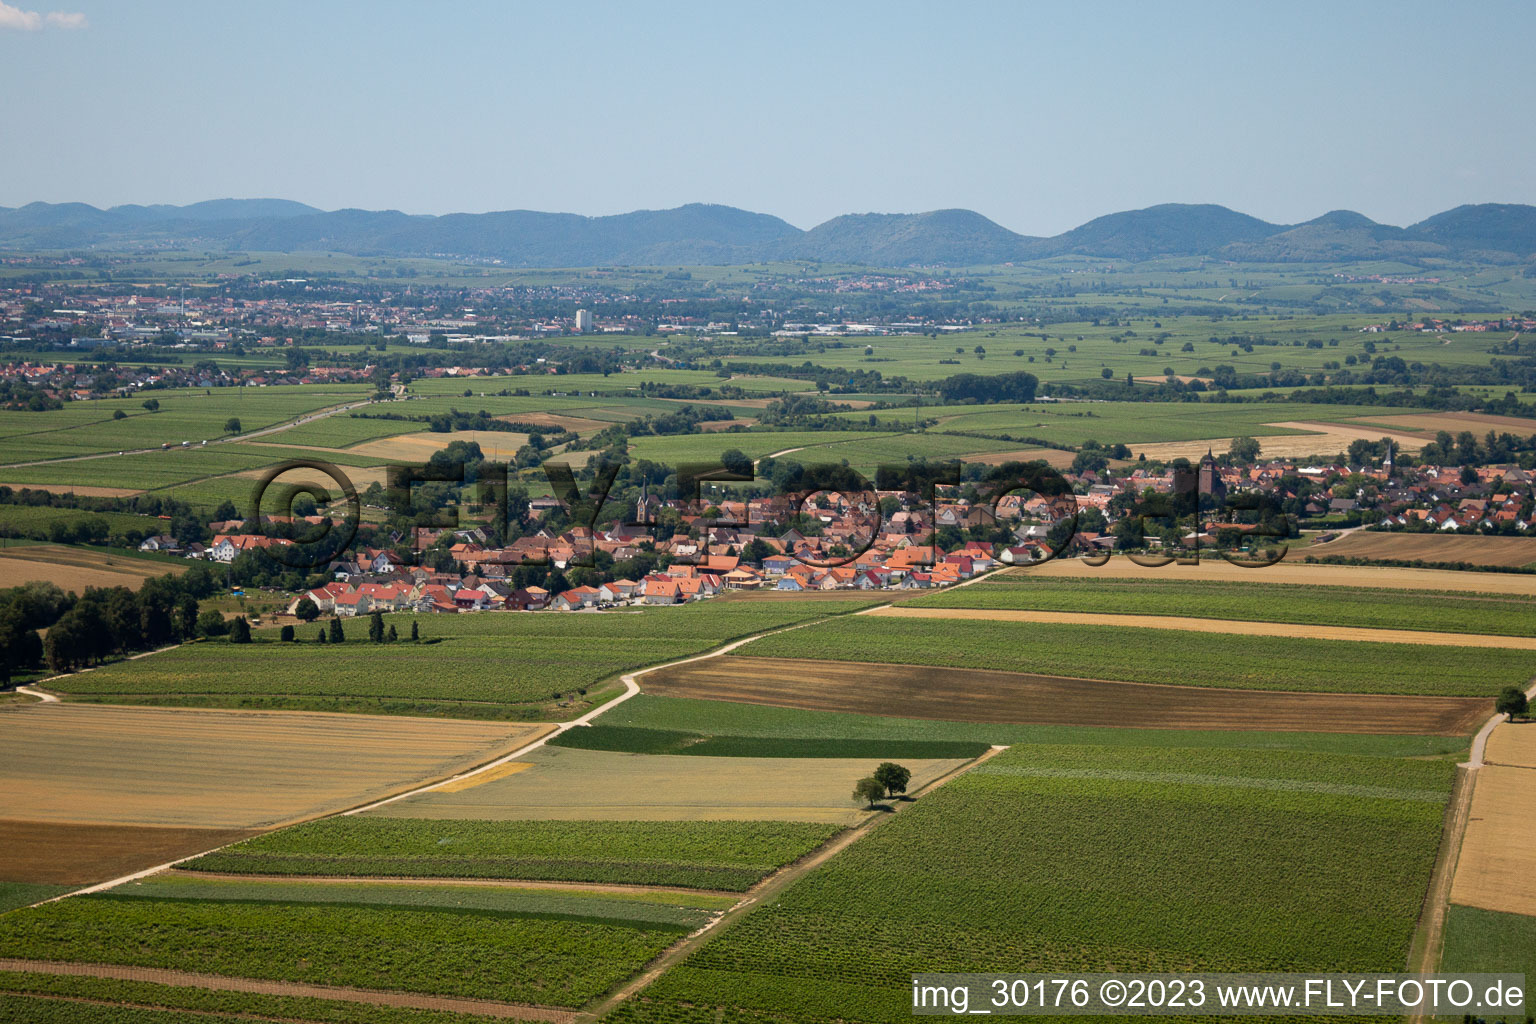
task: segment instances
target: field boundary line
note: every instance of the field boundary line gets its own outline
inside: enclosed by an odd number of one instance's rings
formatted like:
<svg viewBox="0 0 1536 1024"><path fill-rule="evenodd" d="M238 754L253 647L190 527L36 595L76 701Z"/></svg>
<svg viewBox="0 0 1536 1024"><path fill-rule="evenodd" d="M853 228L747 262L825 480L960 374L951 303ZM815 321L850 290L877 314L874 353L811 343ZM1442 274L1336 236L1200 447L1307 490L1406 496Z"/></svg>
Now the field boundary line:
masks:
<svg viewBox="0 0 1536 1024"><path fill-rule="evenodd" d="M81 976L169 985L177 987L343 1001L373 1005L477 1014L511 1019L568 1022L576 1019L576 1011L570 1009L473 998L260 979L160 968L58 961L0 958L0 971L39 973L67 976Z"/></svg>
<svg viewBox="0 0 1536 1024"><path fill-rule="evenodd" d="M739 902L696 931L687 935L661 953L628 979L581 1009L583 1021L597 1021L618 1006L654 983L663 973L732 925L765 900L774 896L851 845L877 827L945 783L985 762L1005 750L1007 746L993 745L987 751L934 779L889 809L872 811L861 823L839 832L815 849L770 874L750 888Z"/></svg>

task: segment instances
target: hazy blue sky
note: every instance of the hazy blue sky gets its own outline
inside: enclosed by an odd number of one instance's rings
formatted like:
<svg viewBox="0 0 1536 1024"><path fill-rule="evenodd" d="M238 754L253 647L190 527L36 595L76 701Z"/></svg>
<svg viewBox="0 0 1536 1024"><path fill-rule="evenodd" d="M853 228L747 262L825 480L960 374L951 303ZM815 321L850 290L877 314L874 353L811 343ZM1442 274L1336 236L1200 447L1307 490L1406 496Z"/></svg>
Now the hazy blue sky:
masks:
<svg viewBox="0 0 1536 1024"><path fill-rule="evenodd" d="M839 213L969 207L1025 234L1053 234L1099 214L1163 202L1215 202L1284 223L1347 207L1401 225L1464 202L1536 202L1536 76L1525 53L1536 34L1536 3L1320 3L760 3L282 2L234 4L169 0L7 0L0 8L0 202L182 203L224 196L293 198L326 208L351 206L431 213L522 208L604 214L708 200L775 214L805 228Z"/></svg>

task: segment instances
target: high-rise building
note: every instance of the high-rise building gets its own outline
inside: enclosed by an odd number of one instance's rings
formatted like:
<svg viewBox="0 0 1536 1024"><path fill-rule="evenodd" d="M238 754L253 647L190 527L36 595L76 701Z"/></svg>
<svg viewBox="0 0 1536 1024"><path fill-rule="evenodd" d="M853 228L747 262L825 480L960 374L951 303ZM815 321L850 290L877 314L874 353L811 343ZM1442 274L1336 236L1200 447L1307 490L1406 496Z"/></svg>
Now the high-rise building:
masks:
<svg viewBox="0 0 1536 1024"><path fill-rule="evenodd" d="M594 318L591 311L584 309L577 309L575 316L575 329L577 333L588 333L594 328Z"/></svg>

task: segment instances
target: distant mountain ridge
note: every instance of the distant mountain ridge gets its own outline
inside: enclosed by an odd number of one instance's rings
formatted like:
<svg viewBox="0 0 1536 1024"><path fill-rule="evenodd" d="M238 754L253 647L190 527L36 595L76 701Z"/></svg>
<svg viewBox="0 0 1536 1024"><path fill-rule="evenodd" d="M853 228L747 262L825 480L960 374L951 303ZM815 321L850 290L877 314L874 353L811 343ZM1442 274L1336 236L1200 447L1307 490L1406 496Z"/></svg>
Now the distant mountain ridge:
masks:
<svg viewBox="0 0 1536 1024"><path fill-rule="evenodd" d="M797 259L891 267L1000 264L1067 255L1136 260L1165 256L1205 257L1260 262L1443 258L1513 263L1536 257L1536 207L1516 204L1462 205L1405 228L1380 224L1352 211L1335 211L1298 225L1278 225L1214 204L1167 204L1102 216L1052 238L1018 235L972 210L952 209L913 214L849 214L804 231L777 217L709 203L599 217L522 210L433 216L353 209L329 211L282 199L221 199L184 206L119 206L104 210L81 203L34 203L18 208L0 208L0 248L19 251L133 248L198 248L234 251L329 251L385 257L442 256L490 260L526 267L717 264Z"/></svg>

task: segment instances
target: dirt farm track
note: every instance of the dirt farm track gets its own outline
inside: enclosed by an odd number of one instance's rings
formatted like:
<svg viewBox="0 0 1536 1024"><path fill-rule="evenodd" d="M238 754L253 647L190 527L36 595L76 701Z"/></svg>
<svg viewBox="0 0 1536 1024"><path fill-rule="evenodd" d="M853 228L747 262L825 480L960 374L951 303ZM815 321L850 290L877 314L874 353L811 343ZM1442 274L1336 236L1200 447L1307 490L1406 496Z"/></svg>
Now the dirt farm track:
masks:
<svg viewBox="0 0 1536 1024"><path fill-rule="evenodd" d="M722 656L653 672L642 678L646 693L860 714L969 722L1262 731L1297 731L1421 735L1465 735L1487 718L1489 702L1485 699L1273 692L1075 679L1018 673L855 662Z"/></svg>

